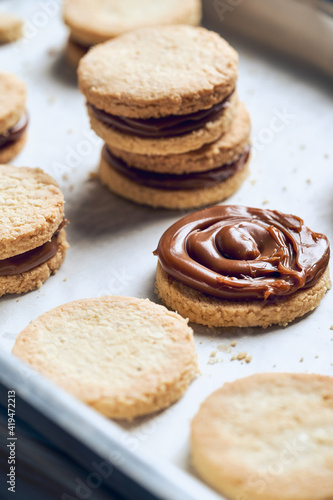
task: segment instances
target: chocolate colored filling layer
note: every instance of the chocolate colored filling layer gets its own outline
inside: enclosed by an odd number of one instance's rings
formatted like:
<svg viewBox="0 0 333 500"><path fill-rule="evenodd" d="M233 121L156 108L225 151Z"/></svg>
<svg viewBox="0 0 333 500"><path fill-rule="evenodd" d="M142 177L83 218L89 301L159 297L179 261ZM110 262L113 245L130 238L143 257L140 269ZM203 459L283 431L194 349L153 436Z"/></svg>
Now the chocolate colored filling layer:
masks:
<svg viewBox="0 0 333 500"><path fill-rule="evenodd" d="M170 190L194 190L213 187L228 179L243 168L248 160L250 152L250 147L248 146L243 154L239 156L236 161L208 171L177 175L173 174L163 174L154 172L146 171L129 166L123 161L112 154L109 148L105 145L103 149L103 154L104 158L114 170L128 179L138 184L157 189Z"/></svg>
<svg viewBox="0 0 333 500"><path fill-rule="evenodd" d="M87 105L97 119L107 126L119 132L143 138L161 138L181 136L199 129L203 127L209 122L214 121L221 116L225 109L230 106L230 98L233 92L221 102L214 105L213 107L190 114L184 115L172 115L162 118L136 119L120 116L112 115L100 109L89 103Z"/></svg>
<svg viewBox="0 0 333 500"><path fill-rule="evenodd" d="M19 140L23 135L28 125L29 120L27 112L25 112L17 123L7 131L4 133L0 135L0 148L3 148Z"/></svg>
<svg viewBox="0 0 333 500"><path fill-rule="evenodd" d="M71 37L70 36L69 41L72 45L74 45L81 50L88 52L88 50L94 45L85 45L77 41Z"/></svg>
<svg viewBox="0 0 333 500"><path fill-rule="evenodd" d="M61 229L66 226L66 221L63 221L56 232L51 239L51 240L43 245L25 253L6 259L0 261L0 276L15 276L31 270L46 262L54 256L55 256L59 249L58 237Z"/></svg>
<svg viewBox="0 0 333 500"><path fill-rule="evenodd" d="M327 267L330 255L329 242L324 235L313 232L303 224L302 219L276 211L256 209L239 206L216 206L195 213L185 217L170 227L162 236L156 251L163 269L171 276L180 282L199 291L222 299L241 300L266 299L278 296L287 296L299 290L311 287L320 279Z"/></svg>

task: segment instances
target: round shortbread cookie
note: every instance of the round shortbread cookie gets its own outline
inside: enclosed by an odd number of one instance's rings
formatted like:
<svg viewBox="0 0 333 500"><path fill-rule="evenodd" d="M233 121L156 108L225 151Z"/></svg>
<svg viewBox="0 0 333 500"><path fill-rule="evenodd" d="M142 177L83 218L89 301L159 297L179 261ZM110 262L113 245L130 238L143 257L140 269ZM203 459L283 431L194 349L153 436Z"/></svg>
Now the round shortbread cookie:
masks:
<svg viewBox="0 0 333 500"><path fill-rule="evenodd" d="M59 232L58 239L58 245L59 245L57 253L50 259L36 267L30 270L14 276L0 276L0 297L9 294L21 294L40 288L45 281L59 269L64 260L67 250L69 246L66 240L66 233L64 229Z"/></svg>
<svg viewBox="0 0 333 500"><path fill-rule="evenodd" d="M220 299L200 292L178 281L167 274L158 262L156 276L156 292L159 297L166 305L194 323L215 327L261 327L266 328L272 325L278 325L285 326L295 319L303 316L317 307L331 286L328 268L318 282L309 288L300 290L289 296L275 298L271 301L257 300L236 301Z"/></svg>
<svg viewBox="0 0 333 500"><path fill-rule="evenodd" d="M158 118L166 116L190 114L203 109L208 109L225 99L235 88L237 76L238 58L236 51L216 33L204 29L181 25L140 29L95 47L80 61L78 72L79 87L89 103L106 112L114 115L144 119L153 117Z"/></svg>
<svg viewBox="0 0 333 500"><path fill-rule="evenodd" d="M73 37L83 44L90 45L103 42L132 30L143 27L170 24L182 24L199 25L201 18L201 0L164 0L160 2L153 0L101 0L66 0L64 4L63 16L65 22L70 28Z"/></svg>
<svg viewBox="0 0 333 500"><path fill-rule="evenodd" d="M241 185L249 174L249 159L242 169L227 179L212 187L206 187L201 189L185 190L166 190L149 187L136 183L122 175L112 168L102 155L99 168L99 175L103 184L113 192L127 199L140 204L151 206L155 208L180 209L200 207L207 205L214 204L231 196Z"/></svg>
<svg viewBox="0 0 333 500"><path fill-rule="evenodd" d="M25 111L26 105L26 84L20 80L16 76L6 73L0 73L0 134L4 133L19 121L19 120Z"/></svg>
<svg viewBox="0 0 333 500"><path fill-rule="evenodd" d="M64 198L55 180L40 169L0 165L0 212L1 216L0 237L0 261L26 252L41 246L50 240L61 224L64 218Z"/></svg>
<svg viewBox="0 0 333 500"><path fill-rule="evenodd" d="M81 46L77 44L69 38L66 44L65 49L65 54L68 61L75 67L77 67L82 57L87 53L88 49L89 48L85 49Z"/></svg>
<svg viewBox="0 0 333 500"><path fill-rule="evenodd" d="M13 142L8 145L4 147L0 148L0 164L5 164L9 163L12 159L18 155L23 148L26 142L27 138L27 132L24 132L22 136L17 141Z"/></svg>
<svg viewBox="0 0 333 500"><path fill-rule="evenodd" d="M19 39L23 36L23 21L17 16L13 14L9 13L0 12L0 43L8 43L13 42Z"/></svg>
<svg viewBox="0 0 333 500"><path fill-rule="evenodd" d="M79 399L111 418L130 419L166 408L180 398L198 372L197 356L193 339L193 333L183 318L147 300L125 297L108 296L96 299L78 300L56 308L36 319L19 335L13 349L14 354L27 362L34 368Z"/></svg>
<svg viewBox="0 0 333 500"><path fill-rule="evenodd" d="M129 152L144 155L161 155L180 154L199 149L204 145L217 141L223 134L227 132L237 113L238 105L238 96L235 92L230 99L230 104L224 111L220 117L213 121L209 122L202 128L180 136L156 139L142 138L132 135L121 133L104 124L94 116L93 112L88 108L91 126L96 133L103 139L110 148L116 147Z"/></svg>
<svg viewBox="0 0 333 500"><path fill-rule="evenodd" d="M206 399L192 422L191 441L192 462L200 477L227 498L231 500L330 500L333 494L333 378L314 374L264 373L244 378L226 384Z"/></svg>
<svg viewBox="0 0 333 500"><path fill-rule="evenodd" d="M236 160L244 151L250 142L251 123L249 115L243 103L239 103L236 115L229 128L216 142L206 145L199 149L182 154L162 155L142 155L136 154L131 151L125 151L113 146L111 150L114 155L124 161L127 165L135 167L139 169L162 173L168 173L179 174L193 172L201 172L213 169L232 162Z"/></svg>

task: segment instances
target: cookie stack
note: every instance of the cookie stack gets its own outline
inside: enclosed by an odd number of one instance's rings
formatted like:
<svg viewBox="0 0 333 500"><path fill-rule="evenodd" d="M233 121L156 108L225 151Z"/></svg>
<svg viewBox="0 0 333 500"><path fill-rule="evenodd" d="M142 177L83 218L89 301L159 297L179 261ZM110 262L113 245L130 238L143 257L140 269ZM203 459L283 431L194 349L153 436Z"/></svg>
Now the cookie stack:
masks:
<svg viewBox="0 0 333 500"><path fill-rule="evenodd" d="M87 99L87 106L92 128L106 143L102 152L99 171L102 182L114 192L137 203L166 208L190 208L214 203L223 200L236 191L246 176L250 152L250 120L244 105L239 102L236 90L238 56L235 50L217 34L202 28L175 25L156 28L148 28L137 30L95 47L81 60L78 71L80 89Z"/></svg>
<svg viewBox="0 0 333 500"><path fill-rule="evenodd" d="M20 80L16 76L6 73L0 73L0 163L4 164L12 160L22 149L26 141L27 136L28 116L26 109L26 84Z"/></svg>
<svg viewBox="0 0 333 500"><path fill-rule="evenodd" d="M107 41L137 28L171 24L180 24L199 25L201 18L201 0L165 0L161 1L151 0L93 0L65 0L63 14L64 21L70 29L70 34L66 48L66 54L69 61L76 66L82 58L93 45Z"/></svg>

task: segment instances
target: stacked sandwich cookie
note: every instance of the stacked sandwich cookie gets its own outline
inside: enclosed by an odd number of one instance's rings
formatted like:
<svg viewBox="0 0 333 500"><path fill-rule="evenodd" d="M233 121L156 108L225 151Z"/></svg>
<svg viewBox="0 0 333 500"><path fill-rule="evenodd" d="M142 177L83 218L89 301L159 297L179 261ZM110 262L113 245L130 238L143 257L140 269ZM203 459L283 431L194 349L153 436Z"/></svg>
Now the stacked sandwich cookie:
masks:
<svg viewBox="0 0 333 500"><path fill-rule="evenodd" d="M64 20L70 30L70 34L66 48L66 54L69 61L76 66L89 49L96 44L107 41L137 28L170 24L180 24L199 25L201 18L201 0L164 0L160 2L153 0L94 0L65 0L63 14Z"/></svg>
<svg viewBox="0 0 333 500"><path fill-rule="evenodd" d="M28 123L28 117L26 109L26 84L13 75L5 73L0 73L0 163L6 163L12 160L22 149L26 141L26 131Z"/></svg>
<svg viewBox="0 0 333 500"><path fill-rule="evenodd" d="M64 215L64 201L63 196L56 182L49 176L39 169L14 167L9 165L0 165L0 214L1 218L0 237L0 296L7 294L21 294L40 287L50 275L55 273L63 262L68 245L66 239Z"/></svg>
<svg viewBox="0 0 333 500"><path fill-rule="evenodd" d="M94 48L80 62L78 73L80 90L85 95L92 128L106 143L102 152L99 172L102 182L114 192L137 203L166 208L187 208L211 204L229 197L240 185L246 176L250 152L250 120L244 105L239 102L236 90L238 59L237 53L217 34L204 29L187 26L167 26L163 27L140 29Z"/></svg>

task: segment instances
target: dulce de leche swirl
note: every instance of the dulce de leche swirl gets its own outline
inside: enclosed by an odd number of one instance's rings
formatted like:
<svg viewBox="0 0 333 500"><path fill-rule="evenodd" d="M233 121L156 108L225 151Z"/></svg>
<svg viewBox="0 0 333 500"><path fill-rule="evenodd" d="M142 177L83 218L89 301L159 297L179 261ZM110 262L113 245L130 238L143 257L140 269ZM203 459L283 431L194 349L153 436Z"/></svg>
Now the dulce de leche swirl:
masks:
<svg viewBox="0 0 333 500"><path fill-rule="evenodd" d="M207 294L224 299L265 299L276 296L287 296L301 289L310 287L316 283L324 272L328 264L330 252L328 239L323 235L313 232L305 226L301 218L275 211L237 206L215 206L187 216L175 223L162 235L156 253L163 268L169 275L182 283Z"/></svg>

